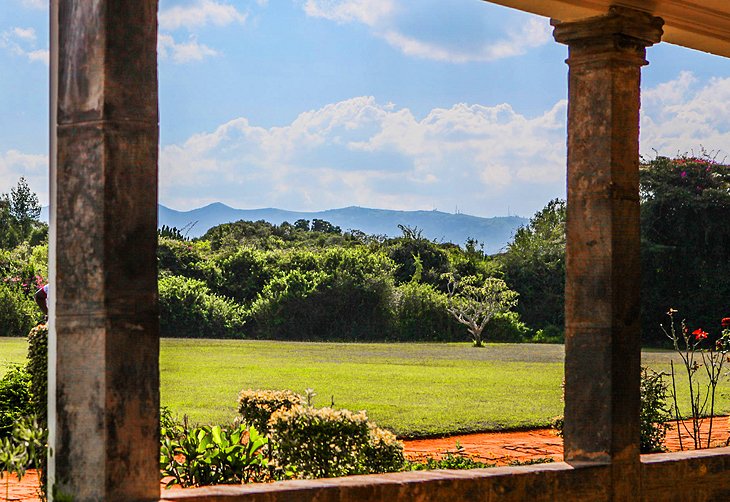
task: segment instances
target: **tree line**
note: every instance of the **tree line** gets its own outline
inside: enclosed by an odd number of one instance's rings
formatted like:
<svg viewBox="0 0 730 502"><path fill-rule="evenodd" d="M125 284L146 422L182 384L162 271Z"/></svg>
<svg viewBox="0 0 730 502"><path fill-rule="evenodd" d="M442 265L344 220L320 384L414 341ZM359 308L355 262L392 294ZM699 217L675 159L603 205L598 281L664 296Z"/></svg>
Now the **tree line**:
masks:
<svg viewBox="0 0 730 502"><path fill-rule="evenodd" d="M401 226L402 235L395 238L342 229L323 220L303 220L275 225L262 221L240 221L212 227L204 236L190 240L177 228L160 228L158 254L162 336L259 338L296 340L407 341L464 341L480 322L467 329L454 310L458 283L462 297L471 288L502 282L511 308L499 309L482 328L485 340L562 342L564 317L566 203L556 198L536 213L500 254L486 255L482 244L472 239L461 245L431 241L417 228ZM692 324L710 329L730 312L730 227L730 169L705 153L695 156L686 155L670 158L661 156L641 162L640 179L642 254L642 335L645 344L663 343L660 327L670 306ZM41 206L22 178L17 187L0 197L0 320L5 334L23 335L39 318L30 296L40 278L46 277L47 227L38 220Z"/></svg>

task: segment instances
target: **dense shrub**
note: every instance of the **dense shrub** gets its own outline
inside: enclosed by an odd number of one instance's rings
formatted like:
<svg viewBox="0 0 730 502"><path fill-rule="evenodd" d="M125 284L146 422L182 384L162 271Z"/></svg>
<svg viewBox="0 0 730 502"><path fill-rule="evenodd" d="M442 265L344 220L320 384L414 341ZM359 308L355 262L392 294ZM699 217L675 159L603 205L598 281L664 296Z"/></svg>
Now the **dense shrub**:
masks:
<svg viewBox="0 0 730 502"><path fill-rule="evenodd" d="M37 326L31 330L28 336L29 345L28 350L27 370L31 378L31 388L33 408L39 424L42 427L47 427L47 390L48 374L47 370L48 360L48 327L44 324Z"/></svg>
<svg viewBox="0 0 730 502"><path fill-rule="evenodd" d="M19 337L26 336L32 327L42 318L42 314L32 298L23 289L20 285L16 285L3 282L0 282L0 336L11 337Z"/></svg>
<svg viewBox="0 0 730 502"><path fill-rule="evenodd" d="M388 255L396 265L394 276L397 285L411 281L418 268L422 266L420 281L436 287L444 291L446 285L441 275L450 271L450 264L448 254L435 243L421 237L417 230L415 235L412 230L404 228L404 237L395 240L388 250Z"/></svg>
<svg viewBox="0 0 730 502"><path fill-rule="evenodd" d="M217 265L220 271L220 282L217 291L241 303L253 301L274 274L274 270L267 263L266 253L250 248L244 247L217 260Z"/></svg>
<svg viewBox="0 0 730 502"><path fill-rule="evenodd" d="M405 464L405 460L402 442L398 441L396 437L392 432L380 428L375 424L369 421L369 439L363 448L364 465L367 473L376 473L395 472L401 470Z"/></svg>
<svg viewBox="0 0 730 502"><path fill-rule="evenodd" d="M414 282L409 282L396 288L393 307L395 322L394 338L399 341L451 341L463 338L462 329L447 310L448 302L446 295L436 290L431 285Z"/></svg>
<svg viewBox="0 0 730 502"><path fill-rule="evenodd" d="M517 343L529 340L531 331L526 324L521 321L518 312L506 312L495 314L484 330L484 338L490 342L502 342Z"/></svg>
<svg viewBox="0 0 730 502"><path fill-rule="evenodd" d="M259 431L266 432L268 428L268 422L274 412L281 410L287 410L297 405L301 405L305 404L305 398L298 394L288 390L249 390L242 390L239 394L238 411L241 416L244 423L254 426Z"/></svg>
<svg viewBox="0 0 730 502"><path fill-rule="evenodd" d="M392 272L393 263L381 253L372 253L363 248L333 248L318 254L298 253L288 258L298 262L297 266L272 279L252 305L249 312L250 325L248 331L251 336L258 338L297 340L331 340L368 341L388 339L392 324L391 301L393 293Z"/></svg>
<svg viewBox="0 0 730 502"><path fill-rule="evenodd" d="M364 412L354 413L348 410L336 410L329 408L318 409L297 405L288 410L279 410L272 415L269 424L275 459L279 465L291 466L300 478L317 478L343 476L353 474L390 471L399 469L403 463L402 445L391 435L370 425ZM369 465L369 460L374 461L373 466Z"/></svg>
<svg viewBox="0 0 730 502"><path fill-rule="evenodd" d="M170 337L213 338L230 338L241 337L244 324L244 309L231 300L212 293L204 282L198 280L176 276L162 277L159 282L160 330L161 336Z"/></svg>
<svg viewBox="0 0 730 502"><path fill-rule="evenodd" d="M666 423L670 418L670 414L666 404L666 400L668 392L668 384L664 382L662 373L657 373L646 368L642 368L641 387L640 386L641 398L640 427L641 433L640 447L642 453L648 453L665 451L664 442L667 428Z"/></svg>
<svg viewBox="0 0 730 502"><path fill-rule="evenodd" d="M24 417L29 416L32 412L31 397L31 376L23 366L17 365L13 365L0 380L0 439L5 438L10 436L16 424Z"/></svg>

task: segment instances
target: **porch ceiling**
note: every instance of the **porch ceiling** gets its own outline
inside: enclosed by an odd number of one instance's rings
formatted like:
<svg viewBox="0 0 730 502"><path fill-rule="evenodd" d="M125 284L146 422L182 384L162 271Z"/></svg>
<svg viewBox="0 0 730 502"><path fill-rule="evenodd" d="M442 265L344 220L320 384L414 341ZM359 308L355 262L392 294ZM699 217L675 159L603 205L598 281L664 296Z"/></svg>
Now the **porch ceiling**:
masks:
<svg viewBox="0 0 730 502"><path fill-rule="evenodd" d="M730 0L485 0L491 2L563 21L569 21L606 13L611 5L625 6L644 11L663 18L665 22L663 41L723 56L730 57Z"/></svg>

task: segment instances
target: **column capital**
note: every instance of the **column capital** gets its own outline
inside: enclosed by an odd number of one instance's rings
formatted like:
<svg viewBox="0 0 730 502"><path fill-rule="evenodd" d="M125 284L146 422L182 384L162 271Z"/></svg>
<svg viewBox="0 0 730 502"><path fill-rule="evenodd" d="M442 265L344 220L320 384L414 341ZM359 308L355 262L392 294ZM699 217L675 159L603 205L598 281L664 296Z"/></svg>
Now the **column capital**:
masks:
<svg viewBox="0 0 730 502"><path fill-rule="evenodd" d="M648 63L644 60L645 49L661 41L664 21L645 12L618 6L610 6L608 14L567 22L552 19L551 23L554 27L554 37L557 42L568 45L570 49L570 57L567 62L572 66L590 61L594 62L609 57L615 62L617 55L629 63L642 65Z"/></svg>

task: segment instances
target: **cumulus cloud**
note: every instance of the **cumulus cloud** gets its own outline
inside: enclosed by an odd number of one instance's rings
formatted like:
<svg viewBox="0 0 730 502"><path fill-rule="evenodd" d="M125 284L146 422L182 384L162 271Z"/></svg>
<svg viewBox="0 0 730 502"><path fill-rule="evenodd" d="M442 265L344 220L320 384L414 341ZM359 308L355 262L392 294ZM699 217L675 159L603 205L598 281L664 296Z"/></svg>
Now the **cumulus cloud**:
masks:
<svg viewBox="0 0 730 502"><path fill-rule="evenodd" d="M389 44L397 48L407 55L421 58L454 63L485 62L521 55L526 53L528 49L546 44L550 39L550 30L547 24L537 19L531 19L520 28L511 33L507 33L507 38L483 44L479 48L466 51L443 47L436 43L431 43L407 36L393 30L384 31L382 36Z"/></svg>
<svg viewBox="0 0 730 502"><path fill-rule="evenodd" d="M702 83L691 72L681 72L676 79L643 91L643 107L641 121L641 136L642 154L653 155L654 149L663 155L673 155L698 150L701 146L709 150L726 152L730 143L730 78L712 78Z"/></svg>
<svg viewBox="0 0 730 502"><path fill-rule="evenodd" d="M213 0L198 0L191 4L183 6L176 6L160 11L158 17L160 28L164 30L175 30L179 28L185 28L189 29L198 28L206 25L225 26L234 23L238 23L243 24L246 20L247 14L240 11L233 5Z"/></svg>
<svg viewBox="0 0 730 502"><path fill-rule="evenodd" d="M172 35L162 34L158 34L158 54L161 60L169 59L179 64L202 60L207 57L218 55L218 52L203 44L198 43L197 39L192 35L187 42L176 42Z"/></svg>
<svg viewBox="0 0 730 502"><path fill-rule="evenodd" d="M48 155L29 154L14 150L9 150L5 152L0 152L0 193L7 193L16 185L18 180L22 177L26 178L32 190L37 193L42 204L48 204Z"/></svg>
<svg viewBox="0 0 730 502"><path fill-rule="evenodd" d="M303 6L305 12L308 16L328 19L340 23L346 23L356 21L371 26L375 26L380 22L392 15L396 9L394 0L307 0Z"/></svg>
<svg viewBox="0 0 730 502"><path fill-rule="evenodd" d="M32 62L40 62L47 65L49 62L49 51L46 49L41 49L37 48L37 38L34 28L29 28L17 27L4 31L0 35L0 47L4 48L14 55L26 58Z"/></svg>
<svg viewBox="0 0 730 502"><path fill-rule="evenodd" d="M441 28L448 25L449 18L453 18L452 31L457 32L464 29L463 17L471 16L473 5L464 3L458 4L440 5L430 2L406 3L401 0L308 0L302 5L307 16L326 19L342 24L356 22L368 26L373 34L408 56L431 60L455 63L482 62L492 61L524 54L531 48L542 46L551 40L549 23L545 20L533 16L519 23L508 24L501 37L493 35L499 31L477 26L469 34L470 43L455 43L437 35L440 30L426 24L419 26L423 18L443 20ZM420 11L429 11L431 16L420 16Z"/></svg>
<svg viewBox="0 0 730 502"><path fill-rule="evenodd" d="M49 0L21 0L22 5L29 8L42 9L48 8L49 4Z"/></svg>
<svg viewBox="0 0 730 502"><path fill-rule="evenodd" d="M190 199L202 202L222 200L239 207L277 206L292 209L320 209L354 204L398 209L431 208L436 201L481 213L491 210L503 214L512 189L521 183L562 186L564 178L564 154L565 102L561 101L548 111L536 117L525 117L506 104L490 107L480 105L458 104L450 108L434 109L424 117L416 117L410 110L390 104L380 104L372 97L358 97L325 106L302 114L286 126L266 128L254 125L244 118L235 119L210 132L195 135L182 144L164 146L161 151L161 199L173 205L190 207ZM212 196L206 201L200 199L201 187Z"/></svg>

